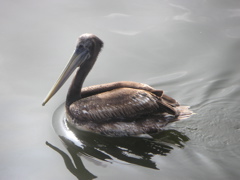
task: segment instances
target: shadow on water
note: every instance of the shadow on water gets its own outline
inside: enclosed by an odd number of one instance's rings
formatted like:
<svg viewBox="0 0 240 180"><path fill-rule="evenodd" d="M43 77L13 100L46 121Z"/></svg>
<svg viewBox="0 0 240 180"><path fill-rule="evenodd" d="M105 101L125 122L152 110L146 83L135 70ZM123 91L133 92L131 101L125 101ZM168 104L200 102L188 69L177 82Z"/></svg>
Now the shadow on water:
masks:
<svg viewBox="0 0 240 180"><path fill-rule="evenodd" d="M97 177L91 173L87 170L83 164L80 156L84 155L92 158L111 163L120 161L141 166L158 170L156 163L152 161L152 157L156 155L166 156L168 154L176 147L183 148L185 142L189 140L187 136L180 132L171 129L162 131L157 134L152 135L152 138L126 137L108 137L96 134L89 132L77 131L69 125L65 119L59 113L62 108L60 108L54 113L53 124L54 128L56 132L64 144L70 155L70 156L61 150L47 142L46 144L60 154L64 160L66 166L69 171L79 179L93 179ZM61 119L56 119L60 117Z"/></svg>

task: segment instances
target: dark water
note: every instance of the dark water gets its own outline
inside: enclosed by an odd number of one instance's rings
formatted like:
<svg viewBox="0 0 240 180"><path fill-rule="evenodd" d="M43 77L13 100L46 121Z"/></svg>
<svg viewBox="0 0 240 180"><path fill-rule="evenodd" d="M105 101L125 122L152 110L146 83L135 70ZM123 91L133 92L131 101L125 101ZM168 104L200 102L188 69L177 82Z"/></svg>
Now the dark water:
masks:
<svg viewBox="0 0 240 180"><path fill-rule="evenodd" d="M1 99L0 152L0 179L78 179L90 179L94 177L98 179L165 179L169 180L182 179L186 180L199 179L231 179L236 180L240 178L240 102L240 4L239 0L219 1L214 0L208 1L175 0L163 1L66 1L7 1L1 3L0 20L1 27L0 56ZM65 99L68 83L63 88L45 107L41 107L41 103L63 68L74 49L77 36L86 32L93 33L99 36L105 43L104 49L92 71L86 81L85 86L122 80L128 80L147 83L157 88L165 90L167 94L175 98L183 105L189 105L196 114L188 119L170 124L163 132L151 139L129 138L114 140L83 133L78 135L81 140L66 130L66 125L63 121L64 111L61 105ZM66 148L60 139L66 143ZM54 130L52 126L52 120L54 124Z"/></svg>

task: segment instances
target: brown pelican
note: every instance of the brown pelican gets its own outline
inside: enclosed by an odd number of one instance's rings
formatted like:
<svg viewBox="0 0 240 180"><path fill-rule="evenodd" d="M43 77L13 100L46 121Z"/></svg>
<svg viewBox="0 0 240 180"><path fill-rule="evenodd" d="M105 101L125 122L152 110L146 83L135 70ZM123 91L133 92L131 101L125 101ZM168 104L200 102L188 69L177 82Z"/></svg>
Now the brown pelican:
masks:
<svg viewBox="0 0 240 180"><path fill-rule="evenodd" d="M145 84L134 82L124 81L92 86L84 88L81 88L86 77L93 66L103 46L103 42L96 36L92 34L84 34L79 37L75 52L57 81L47 96L43 103L44 106L48 101L61 87L76 68L78 69L70 87L67 96L65 105L67 118L67 121L76 128L81 130L93 132L109 136L131 136L145 134L155 133L161 130L165 125L169 123L190 115L191 111L185 106L180 106L177 101L163 93L163 90L157 90Z"/></svg>

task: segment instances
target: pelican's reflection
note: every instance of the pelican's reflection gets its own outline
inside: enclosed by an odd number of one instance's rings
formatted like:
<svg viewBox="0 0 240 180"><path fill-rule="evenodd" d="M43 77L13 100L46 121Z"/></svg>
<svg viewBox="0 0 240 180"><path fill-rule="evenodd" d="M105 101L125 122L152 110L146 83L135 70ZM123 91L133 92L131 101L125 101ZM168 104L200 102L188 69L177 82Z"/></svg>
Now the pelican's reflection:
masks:
<svg viewBox="0 0 240 180"><path fill-rule="evenodd" d="M71 148L71 145L66 147L71 156L74 162L74 164L72 161L70 157L64 152L58 148L54 146L48 142L46 142L46 146L47 145L60 154L64 160L65 164L67 168L72 174L78 178L78 180L91 180L95 178L96 178L96 176L89 172L84 166L82 162L80 157L77 155L78 153L79 152ZM67 143L71 143L71 141L66 140L65 142Z"/></svg>
<svg viewBox="0 0 240 180"><path fill-rule="evenodd" d="M82 163L79 155L83 154L102 161L109 161L113 162L115 158L116 159L129 163L139 165L145 167L154 169L158 169L157 165L152 159L153 156L158 155L166 156L172 150L176 147L183 148L185 142L189 140L187 136L175 130L164 130L158 134L152 135L153 138L126 137L117 138L115 137L109 137L103 136L88 132L78 131L80 130L75 131L75 129L69 125L65 120L65 132L61 132L54 127L56 131L66 147L70 154L71 158L60 150L48 143L48 145L61 154L69 171L75 175L79 179L92 179L96 177L87 170ZM72 158L76 167L70 162Z"/></svg>

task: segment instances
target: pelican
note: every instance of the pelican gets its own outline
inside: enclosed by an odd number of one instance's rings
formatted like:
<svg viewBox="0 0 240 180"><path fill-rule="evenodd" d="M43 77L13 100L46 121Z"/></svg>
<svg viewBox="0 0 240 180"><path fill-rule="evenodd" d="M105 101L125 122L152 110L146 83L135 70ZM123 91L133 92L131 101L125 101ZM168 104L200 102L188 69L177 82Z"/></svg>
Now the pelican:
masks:
<svg viewBox="0 0 240 180"><path fill-rule="evenodd" d="M65 104L67 122L77 130L88 131L108 136L136 136L146 134L156 133L169 123L190 115L191 113L187 106L180 106L178 102L165 94L162 90L157 90L148 85L141 83L126 81L115 82L82 88L84 80L92 68L103 46L103 41L93 34L84 34L79 37L75 51L59 78L54 85L47 96L42 105L44 106L49 100L61 87L73 72L78 69L68 91Z"/></svg>

